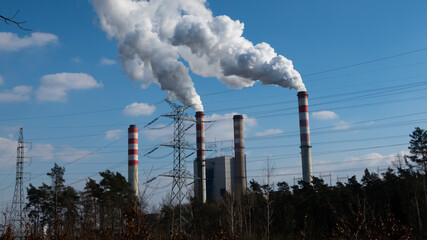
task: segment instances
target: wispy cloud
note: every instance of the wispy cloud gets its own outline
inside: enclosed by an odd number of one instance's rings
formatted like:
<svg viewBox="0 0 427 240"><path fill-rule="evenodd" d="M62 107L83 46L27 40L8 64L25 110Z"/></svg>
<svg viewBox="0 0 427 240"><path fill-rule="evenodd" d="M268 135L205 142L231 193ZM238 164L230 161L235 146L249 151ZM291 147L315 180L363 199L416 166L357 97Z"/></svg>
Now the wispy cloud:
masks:
<svg viewBox="0 0 427 240"><path fill-rule="evenodd" d="M36 32L21 38L16 34L8 32L0 32L0 51L18 51L25 48L38 47L44 46L50 44L54 44L58 42L58 38L55 34L45 33Z"/></svg>
<svg viewBox="0 0 427 240"><path fill-rule="evenodd" d="M161 140L159 141L164 141L172 137L173 135L173 125L158 124L158 125L153 126L153 129L147 128L143 130L143 137L151 141L156 141Z"/></svg>
<svg viewBox="0 0 427 240"><path fill-rule="evenodd" d="M4 80L2 76L0 74L0 85L4 84Z"/></svg>
<svg viewBox="0 0 427 240"><path fill-rule="evenodd" d="M284 133L283 132L283 130L279 129L268 129L262 132L257 132L256 131L255 136L267 136L271 135Z"/></svg>
<svg viewBox="0 0 427 240"><path fill-rule="evenodd" d="M206 141L211 141L218 140L216 141L228 140L232 140L234 136L233 121L233 116L238 113L228 113L223 115L215 114L205 117L205 121L211 121L211 123L205 123L206 135ZM244 134L250 131L251 128L257 125L257 122L255 118L251 118L246 115L243 115Z"/></svg>
<svg viewBox="0 0 427 240"><path fill-rule="evenodd" d="M52 74L46 75L41 78L41 84L40 88L36 92L37 99L41 101L50 101L65 102L66 98L67 92L71 90L79 90L95 88L102 87L102 83L97 82L93 77L85 73L58 73L56 74Z"/></svg>
<svg viewBox="0 0 427 240"><path fill-rule="evenodd" d="M106 139L115 139L115 140L119 139L122 134L123 136L124 131L120 129L113 129L115 130L110 130L106 132Z"/></svg>
<svg viewBox="0 0 427 240"><path fill-rule="evenodd" d="M365 166L369 166L390 165L395 161L397 156L400 155L406 155L410 152L403 150L402 151L385 155L375 152L366 154L359 157L351 157L344 160L345 161L349 161L349 162L352 166L359 165Z"/></svg>
<svg viewBox="0 0 427 240"><path fill-rule="evenodd" d="M143 115L151 115L156 109L156 107L155 106L144 103L137 103L135 102L125 107L124 111L123 109L123 114L129 116L135 117Z"/></svg>
<svg viewBox="0 0 427 240"><path fill-rule="evenodd" d="M77 57L72 58L71 61L75 63L81 63L82 61L82 59L81 58L76 56Z"/></svg>
<svg viewBox="0 0 427 240"><path fill-rule="evenodd" d="M54 159L54 148L51 144L37 143L38 144L34 144L31 149L28 153L27 155L30 157L35 158L42 160L50 160Z"/></svg>
<svg viewBox="0 0 427 240"><path fill-rule="evenodd" d="M333 130L345 130L349 129L352 125L353 124L340 120L338 123L337 122L333 128Z"/></svg>
<svg viewBox="0 0 427 240"><path fill-rule="evenodd" d="M23 85L21 86L17 86L15 87L11 90L5 90L0 93L0 103L11 102L22 102L29 101L31 97L32 89L32 87Z"/></svg>
<svg viewBox="0 0 427 240"><path fill-rule="evenodd" d="M16 153L17 141L10 139L0 137L0 144L1 148L0 148L2 152L1 156L0 161L1 166L6 167L10 167L15 165L16 163Z"/></svg>
<svg viewBox="0 0 427 240"><path fill-rule="evenodd" d="M339 115L332 111L328 111L327 110L323 111L313 112L311 115L313 119L318 120L335 120L332 128L334 130L345 130L349 129L352 125L353 124L344 121L340 119Z"/></svg>
<svg viewBox="0 0 427 240"><path fill-rule="evenodd" d="M228 113L223 115L215 114L209 116L205 116L205 131L206 141L210 142L217 141L233 140L234 135L233 122L233 116L237 113ZM150 141L159 140L163 141L172 137L173 135L173 125L160 124L153 126L153 130L148 128L143 130L143 136L150 140ZM253 127L257 125L257 122L255 118L250 118L246 115L243 115L244 119L243 121L245 133L249 132ZM188 130L188 135L187 140L190 142L195 142L195 127Z"/></svg>
<svg viewBox="0 0 427 240"><path fill-rule="evenodd" d="M100 60L100 64L105 66L106 65L112 65L116 64L116 61L113 59L103 58Z"/></svg>
<svg viewBox="0 0 427 240"><path fill-rule="evenodd" d="M65 148L64 150L55 153L55 158L56 158L64 162L73 162L77 160L81 159L91 154L91 152L87 150L84 150L72 147L68 147L70 148Z"/></svg>

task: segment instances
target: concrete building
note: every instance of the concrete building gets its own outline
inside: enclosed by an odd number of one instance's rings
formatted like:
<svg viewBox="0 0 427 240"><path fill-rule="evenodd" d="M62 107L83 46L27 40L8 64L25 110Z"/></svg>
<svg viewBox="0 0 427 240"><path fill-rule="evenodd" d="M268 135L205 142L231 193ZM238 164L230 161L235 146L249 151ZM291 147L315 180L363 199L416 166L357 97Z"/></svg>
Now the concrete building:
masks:
<svg viewBox="0 0 427 240"><path fill-rule="evenodd" d="M206 193L207 199L212 199L219 200L224 196L225 192L232 193L235 188L236 179L235 162L235 158L231 156L219 156L221 157L210 158L206 159ZM194 170L195 176L198 176L198 170L197 166L198 162L194 160Z"/></svg>

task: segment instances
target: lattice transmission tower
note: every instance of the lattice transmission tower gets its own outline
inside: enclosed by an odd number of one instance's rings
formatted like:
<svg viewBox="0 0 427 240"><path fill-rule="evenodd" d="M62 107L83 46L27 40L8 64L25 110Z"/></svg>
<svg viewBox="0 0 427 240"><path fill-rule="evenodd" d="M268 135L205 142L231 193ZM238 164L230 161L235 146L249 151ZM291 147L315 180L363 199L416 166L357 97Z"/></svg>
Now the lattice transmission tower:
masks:
<svg viewBox="0 0 427 240"><path fill-rule="evenodd" d="M24 200L24 189L23 185L24 165L24 150L25 150L23 134L23 128L20 128L17 150L16 175L16 180L13 200L11 214L11 219L16 232L17 238L22 240L24 237L25 220L24 205L25 201Z"/></svg>
<svg viewBox="0 0 427 240"><path fill-rule="evenodd" d="M167 175L162 175L173 178L171 194L171 204L178 206L178 220L176 225L181 233L185 227L189 223L189 219L192 215L190 208L184 204L186 198L189 199L190 195L187 179L193 180L194 176L186 169L186 159L193 154L196 149L189 144L185 139L185 132L193 126L194 124L188 127L185 126L185 121L195 122L195 120L186 114L185 111L188 107L181 106L166 99L167 102L173 110L173 112L161 116L174 119L174 137L172 141L161 146L173 147L173 170ZM187 155L186 150L194 150L191 154Z"/></svg>

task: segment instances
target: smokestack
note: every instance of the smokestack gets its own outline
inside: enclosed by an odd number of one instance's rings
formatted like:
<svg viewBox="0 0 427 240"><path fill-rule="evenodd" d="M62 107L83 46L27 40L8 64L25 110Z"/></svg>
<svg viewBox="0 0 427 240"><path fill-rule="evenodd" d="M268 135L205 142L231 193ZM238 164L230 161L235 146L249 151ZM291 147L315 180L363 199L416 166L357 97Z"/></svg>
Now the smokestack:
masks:
<svg viewBox="0 0 427 240"><path fill-rule="evenodd" d="M297 96L298 96L299 113L300 129L300 138L301 146L300 144L301 151L302 169L303 177L303 181L307 182L307 183L311 184L312 169L311 164L311 148L310 135L309 124L308 101L308 93L305 91L300 91Z"/></svg>
<svg viewBox="0 0 427 240"><path fill-rule="evenodd" d="M233 115L234 131L234 139L235 161L235 187L236 193L244 193L246 190L246 179L245 162L243 132L243 115Z"/></svg>
<svg viewBox="0 0 427 240"><path fill-rule="evenodd" d="M206 172L205 149L205 144L204 121L204 112L198 111L195 116L196 118L196 131L197 153L197 158L196 162L197 168L197 178L195 182L195 192L196 198L200 199L204 204L206 201Z"/></svg>
<svg viewBox="0 0 427 240"><path fill-rule="evenodd" d="M135 194L135 196L138 196L138 128L134 125L130 125L128 129L128 182L130 183L131 187Z"/></svg>

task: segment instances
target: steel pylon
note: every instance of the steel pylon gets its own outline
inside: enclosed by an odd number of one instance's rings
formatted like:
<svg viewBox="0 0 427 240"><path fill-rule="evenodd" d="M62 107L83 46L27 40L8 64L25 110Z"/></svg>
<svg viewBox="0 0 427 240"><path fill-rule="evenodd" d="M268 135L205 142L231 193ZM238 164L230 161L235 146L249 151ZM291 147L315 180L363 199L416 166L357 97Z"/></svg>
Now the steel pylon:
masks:
<svg viewBox="0 0 427 240"><path fill-rule="evenodd" d="M16 178L14 194L12 205L11 214L11 219L17 238L22 240L24 237L25 224L24 199L23 175L24 173L24 148L23 128L20 128L17 150L16 173Z"/></svg>
<svg viewBox="0 0 427 240"><path fill-rule="evenodd" d="M167 102L173 110L173 112L161 116L174 119L174 137L172 141L161 146L173 147L173 168L169 175L165 175L173 178L170 203L178 208L178 220L175 227L181 232L186 228L184 227L190 223L189 219L192 215L191 210L188 206L184 204L185 198L190 199L190 194L187 179L194 179L194 176L187 170L186 163L186 159L194 153L187 155L185 150L197 150L189 144L185 139L185 133L188 128L185 128L185 121L190 121L195 122L195 120L187 115L185 111L188 107L181 106L166 99Z"/></svg>

